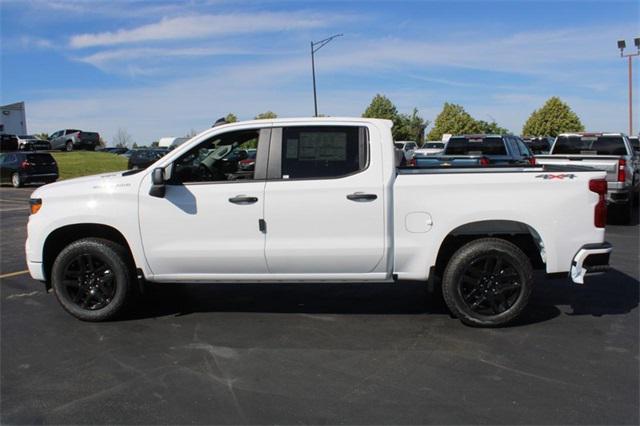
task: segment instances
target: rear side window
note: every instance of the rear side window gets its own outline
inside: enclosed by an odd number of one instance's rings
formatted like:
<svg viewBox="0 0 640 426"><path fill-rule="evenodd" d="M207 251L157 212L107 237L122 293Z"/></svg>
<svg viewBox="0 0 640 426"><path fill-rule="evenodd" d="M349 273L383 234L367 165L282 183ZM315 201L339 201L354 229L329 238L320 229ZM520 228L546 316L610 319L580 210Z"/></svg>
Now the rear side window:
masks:
<svg viewBox="0 0 640 426"><path fill-rule="evenodd" d="M502 138L490 137L469 138L465 137L452 137L447 144L444 153L446 155L506 155L506 149Z"/></svg>
<svg viewBox="0 0 640 426"><path fill-rule="evenodd" d="M283 129L281 161L281 179L335 178L348 175L366 169L368 160L368 142L366 128L353 126L315 126L311 127L291 127Z"/></svg>
<svg viewBox="0 0 640 426"><path fill-rule="evenodd" d="M517 138L514 138L515 142L519 150L520 154L524 157L528 157L532 156L532 154L523 141Z"/></svg>
<svg viewBox="0 0 640 426"><path fill-rule="evenodd" d="M553 154L563 154L570 155L574 154L591 155L627 155L626 144L621 136L559 136L556 140L553 150Z"/></svg>

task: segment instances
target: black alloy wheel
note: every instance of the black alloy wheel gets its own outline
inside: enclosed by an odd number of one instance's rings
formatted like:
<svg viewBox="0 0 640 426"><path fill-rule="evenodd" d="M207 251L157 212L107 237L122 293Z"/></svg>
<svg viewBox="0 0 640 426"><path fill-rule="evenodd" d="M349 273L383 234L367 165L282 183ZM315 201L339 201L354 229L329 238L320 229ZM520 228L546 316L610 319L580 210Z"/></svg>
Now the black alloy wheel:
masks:
<svg viewBox="0 0 640 426"><path fill-rule="evenodd" d="M91 254L81 254L67 263L63 273L63 285L67 296L74 304L83 309L88 310L98 310L104 308L112 301L116 291L117 281L112 267L107 260Z"/></svg>
<svg viewBox="0 0 640 426"><path fill-rule="evenodd" d="M481 315L497 315L508 311L516 302L522 291L522 283L523 279L521 275L504 255L494 253L477 259L468 266L461 276L459 288L461 298L471 311Z"/></svg>

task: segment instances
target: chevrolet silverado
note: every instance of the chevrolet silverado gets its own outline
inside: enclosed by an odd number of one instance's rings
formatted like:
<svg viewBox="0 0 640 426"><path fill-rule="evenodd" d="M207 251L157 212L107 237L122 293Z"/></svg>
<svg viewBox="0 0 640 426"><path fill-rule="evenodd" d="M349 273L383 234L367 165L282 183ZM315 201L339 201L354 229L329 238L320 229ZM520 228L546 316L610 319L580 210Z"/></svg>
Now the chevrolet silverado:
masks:
<svg viewBox="0 0 640 426"><path fill-rule="evenodd" d="M452 313L465 323L478 326L498 326L516 319L526 307L533 284L533 269L543 269L549 274L568 274L575 283L582 283L586 274L606 271L612 246L605 242L606 190L605 172L580 167L522 166L429 169L398 167L389 120L354 118L303 118L247 121L216 126L196 136L145 169L71 179L37 188L32 195L26 254L30 276L46 283L66 311L82 320L99 321L115 317L147 283L284 282L399 282L418 279L431 286L438 284ZM255 167L249 170L239 167L239 151L256 148Z"/></svg>

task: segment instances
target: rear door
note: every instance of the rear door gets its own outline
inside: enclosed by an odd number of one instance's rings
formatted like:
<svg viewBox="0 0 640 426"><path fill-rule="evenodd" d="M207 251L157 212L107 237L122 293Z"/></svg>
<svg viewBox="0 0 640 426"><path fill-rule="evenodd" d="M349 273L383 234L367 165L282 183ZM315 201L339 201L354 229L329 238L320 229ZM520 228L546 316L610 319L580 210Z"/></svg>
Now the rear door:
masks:
<svg viewBox="0 0 640 426"><path fill-rule="evenodd" d="M318 274L318 277L336 278L356 274L376 273L387 270L383 260L385 247L384 228L385 204L383 188L382 157L381 146L369 144L368 128L360 126L292 126L273 129L269 156L268 177L265 192L264 218L266 222L266 256L269 273L277 274Z"/></svg>

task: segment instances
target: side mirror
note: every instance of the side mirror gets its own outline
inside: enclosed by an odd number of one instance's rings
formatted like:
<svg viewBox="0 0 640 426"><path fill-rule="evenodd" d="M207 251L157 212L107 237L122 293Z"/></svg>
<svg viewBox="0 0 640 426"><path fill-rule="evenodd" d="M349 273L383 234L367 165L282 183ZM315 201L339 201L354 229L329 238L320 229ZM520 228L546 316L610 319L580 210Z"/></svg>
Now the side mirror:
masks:
<svg viewBox="0 0 640 426"><path fill-rule="evenodd" d="M164 198L166 189L164 177L164 168L154 168L151 175L152 185L149 192L149 195L160 198Z"/></svg>

